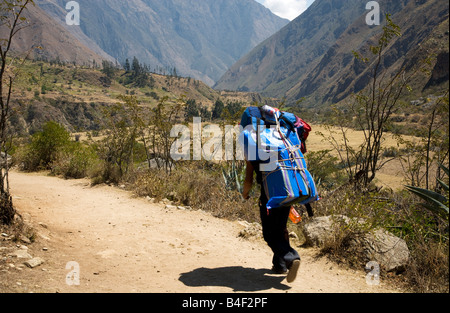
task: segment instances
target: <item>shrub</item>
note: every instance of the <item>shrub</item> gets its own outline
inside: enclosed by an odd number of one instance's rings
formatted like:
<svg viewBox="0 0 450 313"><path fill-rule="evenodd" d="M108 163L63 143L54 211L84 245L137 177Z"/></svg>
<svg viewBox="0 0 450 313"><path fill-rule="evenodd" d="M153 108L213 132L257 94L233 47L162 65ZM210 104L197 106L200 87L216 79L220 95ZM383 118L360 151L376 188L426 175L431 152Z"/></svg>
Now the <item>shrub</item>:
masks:
<svg viewBox="0 0 450 313"><path fill-rule="evenodd" d="M317 185L325 189L326 190L330 190L339 186L346 182L346 177L344 173L342 173L342 166L338 163L338 158L333 156L330 154L331 150L321 150L323 151L309 152L305 155L307 160L308 169L312 174Z"/></svg>
<svg viewBox="0 0 450 313"><path fill-rule="evenodd" d="M70 133L61 125L55 122L51 121L45 124L42 131L36 133L32 136L30 144L25 147L20 155L19 161L22 165L24 170L32 171L46 169L50 169L53 162L56 161L60 153L69 146L71 142L70 137Z"/></svg>
<svg viewBox="0 0 450 313"><path fill-rule="evenodd" d="M67 148L59 152L59 154L55 161L52 162L51 167L51 172L56 175L61 175L65 178L72 178L77 179L87 177L92 173L92 169L95 168L96 164L99 163L97 154L92 146L87 146L81 143L77 142L72 142Z"/></svg>

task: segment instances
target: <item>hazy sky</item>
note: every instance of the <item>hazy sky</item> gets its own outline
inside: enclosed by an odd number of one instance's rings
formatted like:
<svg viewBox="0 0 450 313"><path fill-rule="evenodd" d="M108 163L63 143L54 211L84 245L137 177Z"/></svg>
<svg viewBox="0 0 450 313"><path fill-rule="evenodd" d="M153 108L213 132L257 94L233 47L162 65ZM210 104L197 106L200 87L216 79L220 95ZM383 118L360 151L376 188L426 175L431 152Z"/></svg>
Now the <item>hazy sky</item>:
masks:
<svg viewBox="0 0 450 313"><path fill-rule="evenodd" d="M282 17L290 20L294 19L306 10L315 0L255 0L262 4L271 10L275 14Z"/></svg>

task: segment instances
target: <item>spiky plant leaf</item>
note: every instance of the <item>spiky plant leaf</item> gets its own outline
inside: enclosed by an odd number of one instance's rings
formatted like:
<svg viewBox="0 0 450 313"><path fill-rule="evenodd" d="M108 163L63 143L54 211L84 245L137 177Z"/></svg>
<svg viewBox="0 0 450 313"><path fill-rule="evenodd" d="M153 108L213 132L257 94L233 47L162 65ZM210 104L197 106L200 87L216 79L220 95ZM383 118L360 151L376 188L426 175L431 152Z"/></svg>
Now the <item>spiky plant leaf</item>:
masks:
<svg viewBox="0 0 450 313"><path fill-rule="evenodd" d="M421 188L410 186L406 186L407 189L411 192L415 194L423 199L428 202L430 206L435 209L432 211L438 210L442 210L446 212L448 215L449 211L449 207L444 203L448 202L448 199L444 196L440 194L433 191ZM425 206L429 209L431 208L427 206Z"/></svg>

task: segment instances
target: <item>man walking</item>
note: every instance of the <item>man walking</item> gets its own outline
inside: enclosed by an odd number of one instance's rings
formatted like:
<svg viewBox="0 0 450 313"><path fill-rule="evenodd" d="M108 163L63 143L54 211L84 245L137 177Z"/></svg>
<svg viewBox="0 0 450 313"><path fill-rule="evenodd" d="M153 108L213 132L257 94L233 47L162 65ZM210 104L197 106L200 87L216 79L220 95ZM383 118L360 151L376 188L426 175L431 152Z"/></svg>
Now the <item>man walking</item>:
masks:
<svg viewBox="0 0 450 313"><path fill-rule="evenodd" d="M298 270L300 265L300 257L297 251L290 246L289 235L287 228L287 223L291 206L280 207L269 210L266 207L268 200L263 187L261 171L259 169L259 162L253 162L247 161L246 174L244 185L243 195L244 199L249 199L249 193L252 188L254 172L256 172L256 178L257 182L261 187L260 203L259 203L262 226L264 240L265 240L274 253L272 261L273 265L272 270L274 273L281 274L287 273L287 282L290 283L296 279Z"/></svg>

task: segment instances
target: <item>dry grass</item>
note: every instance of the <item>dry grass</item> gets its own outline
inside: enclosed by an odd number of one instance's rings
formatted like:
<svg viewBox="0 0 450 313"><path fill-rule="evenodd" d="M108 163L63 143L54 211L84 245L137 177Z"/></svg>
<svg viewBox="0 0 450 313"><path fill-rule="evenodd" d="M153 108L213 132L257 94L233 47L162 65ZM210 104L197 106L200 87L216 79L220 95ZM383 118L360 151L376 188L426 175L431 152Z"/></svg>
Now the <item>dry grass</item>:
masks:
<svg viewBox="0 0 450 313"><path fill-rule="evenodd" d="M324 150L330 150L331 155L338 157L338 153L334 148L332 144L321 135L322 134L326 137L332 136L338 143L343 143L343 136L340 129L337 127L326 127L322 125L314 125L312 131L309 136L307 144L308 150L312 152ZM396 191L403 189L405 182L403 169L399 160L394 160L387 163L377 174L375 183L380 186L386 187ZM349 146L355 149L359 147L364 142L364 132L351 129L346 129L346 133ZM398 141L394 135L387 133L383 142L384 148L401 148L402 146L398 144ZM410 136L401 136L406 140L414 142L420 140L416 137Z"/></svg>
<svg viewBox="0 0 450 313"><path fill-rule="evenodd" d="M259 212L255 208L259 197L256 193L251 201L244 201L241 195L235 190L227 190L221 172L220 165L216 164L208 164L200 162L186 162L169 174L162 170L154 169L136 173L131 187L138 196L148 196L160 200L166 198L180 205L189 206L197 210L202 210L210 212L215 216L232 220L241 219L251 222L255 222L259 221Z"/></svg>

